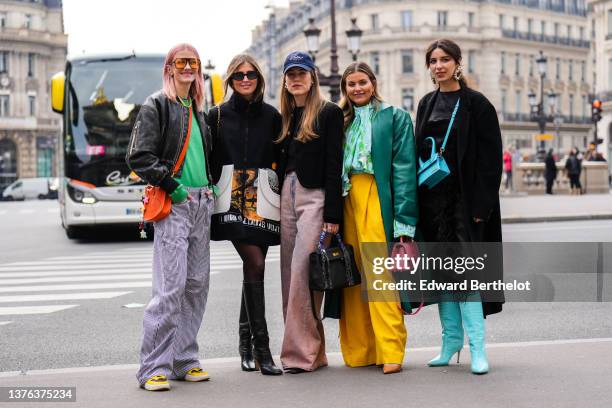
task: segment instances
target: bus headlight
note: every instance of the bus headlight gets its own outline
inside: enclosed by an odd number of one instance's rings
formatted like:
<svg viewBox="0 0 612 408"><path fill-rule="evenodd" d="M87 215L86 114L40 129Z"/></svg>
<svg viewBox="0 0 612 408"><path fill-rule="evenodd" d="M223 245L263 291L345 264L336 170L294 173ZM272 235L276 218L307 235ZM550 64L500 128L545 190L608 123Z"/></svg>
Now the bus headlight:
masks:
<svg viewBox="0 0 612 408"><path fill-rule="evenodd" d="M89 204L93 204L97 202L97 199L90 192L80 188L68 182L67 186L67 190L69 195L72 200L78 203Z"/></svg>

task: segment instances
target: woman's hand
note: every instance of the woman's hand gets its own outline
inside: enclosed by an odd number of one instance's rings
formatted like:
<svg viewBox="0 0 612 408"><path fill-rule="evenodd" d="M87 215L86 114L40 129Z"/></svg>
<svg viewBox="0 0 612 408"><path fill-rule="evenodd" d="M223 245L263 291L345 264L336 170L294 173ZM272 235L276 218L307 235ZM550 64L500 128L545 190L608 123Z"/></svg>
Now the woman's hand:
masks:
<svg viewBox="0 0 612 408"><path fill-rule="evenodd" d="M339 224L325 223L323 225L323 231L324 231L330 234L337 234L339 230Z"/></svg>
<svg viewBox="0 0 612 408"><path fill-rule="evenodd" d="M484 221L484 219L479 218L475 217L473 217L473 221L478 224L479 223L485 222Z"/></svg>

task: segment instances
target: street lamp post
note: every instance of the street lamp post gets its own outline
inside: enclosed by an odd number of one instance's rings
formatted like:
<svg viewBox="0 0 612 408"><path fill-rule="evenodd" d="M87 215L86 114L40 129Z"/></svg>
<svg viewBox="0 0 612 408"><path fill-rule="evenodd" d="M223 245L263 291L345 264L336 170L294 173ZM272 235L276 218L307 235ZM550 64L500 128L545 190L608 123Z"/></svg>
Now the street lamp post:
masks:
<svg viewBox="0 0 612 408"><path fill-rule="evenodd" d="M539 161L543 161L545 156L545 141L542 136L546 130L546 122L554 120L554 115L547 115L545 111L544 100L544 82L546 77L547 67L547 58L544 56L542 51L540 51L540 56L536 61L540 77L540 89L539 102L537 99L537 95L532 91L528 96L531 109L531 120L537 122L540 134L540 138L538 146L537 156L536 156ZM550 106L554 108L556 105L557 94L550 92L548 95Z"/></svg>
<svg viewBox="0 0 612 408"><path fill-rule="evenodd" d="M338 102L340 94L340 85L341 77L339 73L336 33L335 4L335 0L330 0L331 36L330 58L331 60L329 76L321 73L318 67L316 68L319 79L320 86L326 86L330 88L330 98L332 102ZM319 49L319 38L321 30L314 25L314 18L310 18L308 26L303 31L306 38L308 52L316 63L316 55ZM356 26L356 19L352 19L352 24L351 29L346 32L348 38L349 50L353 56L353 60L355 60L360 47L359 41L362 31Z"/></svg>

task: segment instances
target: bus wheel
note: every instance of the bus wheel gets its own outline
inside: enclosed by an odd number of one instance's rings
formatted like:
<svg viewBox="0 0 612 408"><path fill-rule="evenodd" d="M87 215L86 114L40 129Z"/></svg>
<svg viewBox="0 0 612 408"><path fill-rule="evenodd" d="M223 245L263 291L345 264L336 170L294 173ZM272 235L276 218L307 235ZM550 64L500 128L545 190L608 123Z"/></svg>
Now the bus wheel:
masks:
<svg viewBox="0 0 612 408"><path fill-rule="evenodd" d="M72 226L67 226L69 227L65 227L65 231L68 238L71 239L81 239L85 237L84 231L82 227Z"/></svg>
<svg viewBox="0 0 612 408"><path fill-rule="evenodd" d="M42 194L39 194L38 197L39 200L43 200L47 198L47 196Z"/></svg>

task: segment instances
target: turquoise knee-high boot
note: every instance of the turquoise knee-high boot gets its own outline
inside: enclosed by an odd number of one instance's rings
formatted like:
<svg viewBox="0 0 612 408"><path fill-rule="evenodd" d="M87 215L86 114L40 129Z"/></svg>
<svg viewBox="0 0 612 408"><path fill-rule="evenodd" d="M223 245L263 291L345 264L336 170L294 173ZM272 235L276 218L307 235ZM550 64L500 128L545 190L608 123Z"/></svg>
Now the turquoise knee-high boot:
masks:
<svg viewBox="0 0 612 408"><path fill-rule="evenodd" d="M464 341L464 331L462 325L462 320L460 308L458 302L440 302L438 305L439 313L442 329L442 346L440 354L427 364L432 367L441 366L447 366L453 355L457 352L457 364L459 361L459 357Z"/></svg>
<svg viewBox="0 0 612 408"><path fill-rule="evenodd" d="M483 311L481 302L468 301L470 302L458 302L460 309L464 327L467 333L470 347L471 359L471 371L475 374L486 374L489 369L485 348L485 328Z"/></svg>

